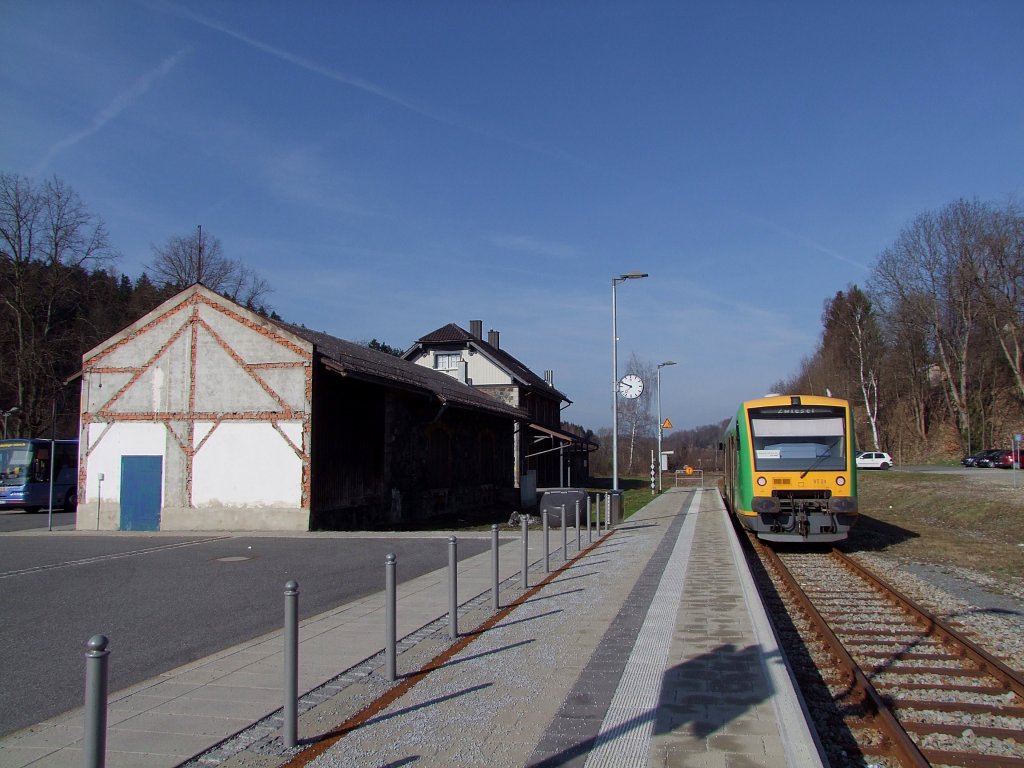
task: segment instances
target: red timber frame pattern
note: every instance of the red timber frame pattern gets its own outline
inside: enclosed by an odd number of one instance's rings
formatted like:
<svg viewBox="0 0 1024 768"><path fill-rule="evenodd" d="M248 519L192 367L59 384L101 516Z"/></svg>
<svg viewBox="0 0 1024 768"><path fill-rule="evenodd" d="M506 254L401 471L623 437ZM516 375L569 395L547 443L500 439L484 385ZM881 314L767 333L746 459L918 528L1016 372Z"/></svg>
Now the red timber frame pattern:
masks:
<svg viewBox="0 0 1024 768"><path fill-rule="evenodd" d="M305 403L312 403L312 353L281 336L197 292L85 362L84 371L90 374L131 374L128 380L96 413L89 413L87 400L83 397L81 418L83 435L87 436L89 424L106 424L104 430L94 443L83 447L79 471L79 490L85 488L87 459L116 422L162 423L179 447L185 458L186 502L193 508L192 487L194 458L222 422L244 422L269 423L302 462L302 482L301 507L309 509L311 464L308 451L293 442L279 425L279 421L302 421L303 445L310 445L310 412L291 408L260 375L261 369L305 369ZM206 332L213 341L223 349L241 370L261 387L282 409L267 411L202 412L195 409L198 337L200 330ZM110 410L167 351L184 334L189 334L188 411L117 412ZM297 355L302 360L290 362L247 363L199 314L199 305L204 305ZM149 359L137 367L102 367L102 359L158 326L180 319L181 324ZM213 426L197 445L193 447L195 421L211 421ZM172 422L185 422L186 435L176 434Z"/></svg>

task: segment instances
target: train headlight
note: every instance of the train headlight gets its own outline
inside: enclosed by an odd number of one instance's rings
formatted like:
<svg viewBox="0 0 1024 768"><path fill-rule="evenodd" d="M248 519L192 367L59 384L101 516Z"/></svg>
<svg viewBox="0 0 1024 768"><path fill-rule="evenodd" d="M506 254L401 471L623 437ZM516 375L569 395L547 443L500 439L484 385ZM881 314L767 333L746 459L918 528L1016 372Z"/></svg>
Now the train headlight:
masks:
<svg viewBox="0 0 1024 768"><path fill-rule="evenodd" d="M758 486L759 486L763 487L767 485L767 479L763 476L758 476L756 481Z"/></svg>
<svg viewBox="0 0 1024 768"><path fill-rule="evenodd" d="M838 476L836 480L836 485L840 486L844 486L846 482L846 478L842 476Z"/></svg>

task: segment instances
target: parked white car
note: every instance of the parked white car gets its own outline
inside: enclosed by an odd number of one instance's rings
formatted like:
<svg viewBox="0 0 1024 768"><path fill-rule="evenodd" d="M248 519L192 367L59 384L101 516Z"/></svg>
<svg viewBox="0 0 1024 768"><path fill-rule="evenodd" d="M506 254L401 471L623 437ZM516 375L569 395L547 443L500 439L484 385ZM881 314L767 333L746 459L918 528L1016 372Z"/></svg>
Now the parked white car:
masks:
<svg viewBox="0 0 1024 768"><path fill-rule="evenodd" d="M881 469L885 470L890 468L894 463L891 456L885 452L860 452L856 457L856 465L858 468Z"/></svg>

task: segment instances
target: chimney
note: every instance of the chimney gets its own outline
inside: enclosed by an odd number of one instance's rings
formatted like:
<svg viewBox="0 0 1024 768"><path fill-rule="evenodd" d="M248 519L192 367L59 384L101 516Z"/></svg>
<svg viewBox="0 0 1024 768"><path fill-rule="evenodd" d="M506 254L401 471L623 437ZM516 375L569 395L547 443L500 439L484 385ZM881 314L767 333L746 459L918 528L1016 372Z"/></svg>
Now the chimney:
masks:
<svg viewBox="0 0 1024 768"><path fill-rule="evenodd" d="M499 339L499 332L491 328L488 332L488 338L487 340L490 345L498 350L500 348Z"/></svg>
<svg viewBox="0 0 1024 768"><path fill-rule="evenodd" d="M553 370L549 369L544 371L544 377L545 383L549 386L553 387Z"/></svg>
<svg viewBox="0 0 1024 768"><path fill-rule="evenodd" d="M474 337L478 339L482 339L482 320L470 320L470 334Z"/></svg>

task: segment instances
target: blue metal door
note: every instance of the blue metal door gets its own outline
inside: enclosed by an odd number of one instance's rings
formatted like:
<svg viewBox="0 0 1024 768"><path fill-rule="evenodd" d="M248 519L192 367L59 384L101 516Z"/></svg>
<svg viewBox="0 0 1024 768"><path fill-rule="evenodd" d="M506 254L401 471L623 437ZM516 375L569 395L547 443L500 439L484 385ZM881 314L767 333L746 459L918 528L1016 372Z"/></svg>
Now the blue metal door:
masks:
<svg viewBox="0 0 1024 768"><path fill-rule="evenodd" d="M134 531L159 531L160 520L162 477L162 456L122 456L120 497L121 509L120 529Z"/></svg>

